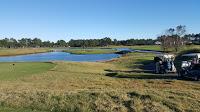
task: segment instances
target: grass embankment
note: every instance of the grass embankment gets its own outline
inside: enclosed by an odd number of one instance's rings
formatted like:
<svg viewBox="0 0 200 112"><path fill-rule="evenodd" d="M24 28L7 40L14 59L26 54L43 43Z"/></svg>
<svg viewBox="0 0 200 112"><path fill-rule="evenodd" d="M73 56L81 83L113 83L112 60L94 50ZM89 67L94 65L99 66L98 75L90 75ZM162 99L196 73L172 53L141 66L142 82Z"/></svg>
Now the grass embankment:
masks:
<svg viewBox="0 0 200 112"><path fill-rule="evenodd" d="M83 112L94 111L113 111L117 112L130 111L135 111L139 112L144 111L154 112L161 111L179 111L177 112L186 111L196 112L200 111L200 83L196 82L175 80L171 78L163 76L158 77L154 77L153 74L149 73L144 66L148 65L151 61L154 55L150 53L131 53L113 61L103 62L55 62L56 66L46 72L38 73L34 75L24 74L27 76L20 77L15 80L9 81L0 81L1 88L0 89L0 110L7 111L17 108L22 108L18 111L52 111L56 112L61 111L79 111Z"/></svg>
<svg viewBox="0 0 200 112"><path fill-rule="evenodd" d="M18 49L9 48L11 49L5 48L6 49L2 48L0 50L0 56L13 56L17 55L30 54L41 53L45 52L49 52L52 51L48 48L16 48Z"/></svg>
<svg viewBox="0 0 200 112"><path fill-rule="evenodd" d="M62 51L67 52L73 54L105 54L114 53L117 51L113 49L99 49L101 48L97 49L99 48L95 48L93 49L70 49L64 50Z"/></svg>

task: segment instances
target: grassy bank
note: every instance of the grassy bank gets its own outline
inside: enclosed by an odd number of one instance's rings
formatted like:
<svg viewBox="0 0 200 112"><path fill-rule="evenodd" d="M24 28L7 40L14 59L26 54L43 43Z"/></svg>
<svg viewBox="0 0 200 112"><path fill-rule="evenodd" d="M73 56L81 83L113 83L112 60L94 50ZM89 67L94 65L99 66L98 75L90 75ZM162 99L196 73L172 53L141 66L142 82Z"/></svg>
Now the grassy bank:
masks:
<svg viewBox="0 0 200 112"><path fill-rule="evenodd" d="M0 51L0 56L13 56L17 55L30 54L41 53L45 52L49 52L52 50L48 48L21 48L15 49L9 48L11 49L5 48L1 48Z"/></svg>
<svg viewBox="0 0 200 112"><path fill-rule="evenodd" d="M85 112L94 111L107 111L105 112L113 111L118 112L135 111L139 112L144 111L149 111L153 112L162 111L179 111L177 112L185 111L198 112L200 109L200 83L191 81L183 81L177 80L173 77L167 77L163 75L156 77L148 71L148 66L152 61L154 54L148 53L130 53L120 58L105 62L55 62L56 66L55 67L44 72L39 72L32 75L27 75L30 73L23 73L27 76L15 78L18 80L4 80L0 81L1 88L0 89L0 110L5 111L19 108L19 111L51 111L55 112L74 111L81 111Z"/></svg>
<svg viewBox="0 0 200 112"><path fill-rule="evenodd" d="M94 49L68 49L63 51L66 52L73 54L105 54L114 53L117 51L113 49L102 49L98 48L100 49L96 48L92 48Z"/></svg>

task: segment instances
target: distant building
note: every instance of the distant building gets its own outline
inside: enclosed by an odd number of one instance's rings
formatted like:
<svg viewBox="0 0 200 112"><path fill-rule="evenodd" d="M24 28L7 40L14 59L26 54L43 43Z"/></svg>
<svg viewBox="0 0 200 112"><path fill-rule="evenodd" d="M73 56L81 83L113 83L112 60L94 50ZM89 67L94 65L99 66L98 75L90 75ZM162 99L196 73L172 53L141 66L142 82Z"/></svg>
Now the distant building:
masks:
<svg viewBox="0 0 200 112"><path fill-rule="evenodd" d="M184 36L186 37L186 38L189 44L200 44L200 34L189 34Z"/></svg>
<svg viewBox="0 0 200 112"><path fill-rule="evenodd" d="M161 45L161 42L160 41L156 41L155 44L156 45Z"/></svg>

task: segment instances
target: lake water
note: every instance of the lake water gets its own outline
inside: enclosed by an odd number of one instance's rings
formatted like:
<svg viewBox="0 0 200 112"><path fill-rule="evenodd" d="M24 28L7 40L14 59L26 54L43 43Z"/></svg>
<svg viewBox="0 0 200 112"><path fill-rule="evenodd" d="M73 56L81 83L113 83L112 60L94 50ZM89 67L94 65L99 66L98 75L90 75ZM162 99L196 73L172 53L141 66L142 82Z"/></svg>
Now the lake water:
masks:
<svg viewBox="0 0 200 112"><path fill-rule="evenodd" d="M110 60L114 58L117 58L121 56L120 54L86 54L82 55L72 54L64 52L59 52L62 50L58 49L60 50L54 50L55 52L40 53L36 54L31 54L15 56L10 56L0 57L0 62L41 62L58 61L69 61L84 62L88 62L103 61ZM134 50L127 48L116 48L117 51L124 51L139 52L160 54L161 52L156 51L140 50Z"/></svg>
<svg viewBox="0 0 200 112"><path fill-rule="evenodd" d="M0 62L40 62L57 61L68 61L85 62L89 62L102 61L109 60L111 59L120 57L120 55L116 54L92 54L80 55L72 54L64 52L49 52L47 53L30 54L26 55L12 56L0 57Z"/></svg>

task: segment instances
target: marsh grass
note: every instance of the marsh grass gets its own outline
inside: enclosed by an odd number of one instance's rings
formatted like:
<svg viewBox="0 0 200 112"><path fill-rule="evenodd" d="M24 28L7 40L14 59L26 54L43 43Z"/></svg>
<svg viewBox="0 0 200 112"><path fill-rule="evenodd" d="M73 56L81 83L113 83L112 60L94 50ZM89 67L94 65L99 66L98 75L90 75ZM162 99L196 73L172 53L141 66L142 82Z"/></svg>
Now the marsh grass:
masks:
<svg viewBox="0 0 200 112"><path fill-rule="evenodd" d="M51 49L47 48L22 48L24 49L20 48L15 48L17 49L12 48L8 49L10 48L1 48L0 51L0 56L11 56L20 55L27 54L31 54L40 53L53 51Z"/></svg>

